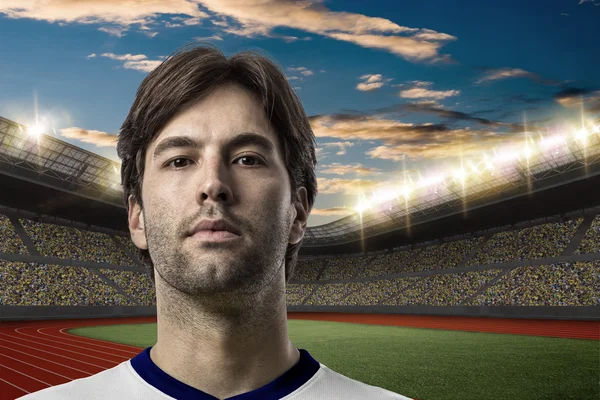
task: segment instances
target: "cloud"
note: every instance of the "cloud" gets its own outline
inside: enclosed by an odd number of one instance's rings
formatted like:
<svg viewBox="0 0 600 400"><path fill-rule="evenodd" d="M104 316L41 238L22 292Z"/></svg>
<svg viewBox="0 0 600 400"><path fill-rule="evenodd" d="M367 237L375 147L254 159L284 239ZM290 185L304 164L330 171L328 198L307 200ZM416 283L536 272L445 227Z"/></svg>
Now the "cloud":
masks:
<svg viewBox="0 0 600 400"><path fill-rule="evenodd" d="M527 78L544 85L555 86L562 84L558 81L552 80L548 80L537 74L518 68L486 68L486 72L474 83L479 84L486 82L494 81L498 80L514 78Z"/></svg>
<svg viewBox="0 0 600 400"><path fill-rule="evenodd" d="M318 144L316 148L315 146L315 154L316 152L317 159L319 162L325 157L330 154L326 152L325 153L324 148L321 147L320 148Z"/></svg>
<svg viewBox="0 0 600 400"><path fill-rule="evenodd" d="M443 44L434 42L418 40L409 37L395 36L387 36L371 34L330 33L324 35L339 40L354 43L363 47L386 50L394 54L402 57L409 61L416 62L445 63L449 63L453 61L448 55L439 55L439 50Z"/></svg>
<svg viewBox="0 0 600 400"><path fill-rule="evenodd" d="M75 139L79 140L85 143L93 144L99 147L116 147L118 135L110 134L105 132L94 130L89 130L81 128L75 127L68 127L60 130L60 135L66 138Z"/></svg>
<svg viewBox="0 0 600 400"><path fill-rule="evenodd" d="M465 156L472 155L478 155L496 145L502 144L512 140L520 140L523 130L510 129L507 133L467 128L454 129L445 124L437 124L429 123L418 125L385 118L375 115L334 114L313 116L309 117L313 131L317 137L331 137L345 140L380 141L382 145L369 149L366 154L372 158L386 159L398 161L406 157L415 159L420 158L436 159L447 158L454 158L461 153ZM463 113L437 109L429 108L439 114L446 113L449 118L462 119L476 119ZM502 124L482 119L490 126L496 126Z"/></svg>
<svg viewBox="0 0 600 400"><path fill-rule="evenodd" d="M160 65L163 61L153 60L142 60L140 61L128 61L123 64L123 68L129 69L136 70L144 72L150 72Z"/></svg>
<svg viewBox="0 0 600 400"><path fill-rule="evenodd" d="M418 33L412 36L417 39L433 41L451 41L456 39L456 37L444 33L440 33L433 30L427 29L423 29Z"/></svg>
<svg viewBox="0 0 600 400"><path fill-rule="evenodd" d="M213 36L203 37L194 37L193 39L197 41L204 41L213 40L222 41L223 39L221 36L217 35L211 35Z"/></svg>
<svg viewBox="0 0 600 400"><path fill-rule="evenodd" d="M359 163L351 165L345 165L338 163L334 163L327 165L323 165L319 171L320 173L325 174L344 175L348 174L369 175L373 175L381 173L381 170L377 168L367 167L364 166Z"/></svg>
<svg viewBox="0 0 600 400"><path fill-rule="evenodd" d="M158 32L151 31L147 31L143 30L142 33L148 37L151 38L156 37L154 36L158 35Z"/></svg>
<svg viewBox="0 0 600 400"><path fill-rule="evenodd" d="M146 55L140 54L135 55L129 54L124 54L120 55L112 53L104 53L100 56L115 60L124 61L123 67L127 69L131 69L140 71L145 72L150 72L163 62L159 60L148 60Z"/></svg>
<svg viewBox="0 0 600 400"><path fill-rule="evenodd" d="M116 60L127 61L137 61L146 59L147 57L146 55L140 54L135 55L129 54L125 54L119 55L112 53L104 53L100 56Z"/></svg>
<svg viewBox="0 0 600 400"><path fill-rule="evenodd" d="M131 2L118 0L88 0L84 1L62 0L9 0L0 2L0 14L4 14L9 18L17 19L24 18L45 21L52 23L111 24L98 29L115 36L122 37L132 24L144 27L155 22L156 17L162 14L180 14L195 18L205 18L209 15L200 10L195 2L184 0L140 1Z"/></svg>
<svg viewBox="0 0 600 400"><path fill-rule="evenodd" d="M460 94L460 90L455 90L439 91L431 90L417 87L411 89L400 91L399 96L403 98L415 99L420 98L431 98L439 100L447 97L456 96Z"/></svg>
<svg viewBox="0 0 600 400"><path fill-rule="evenodd" d="M317 183L320 194L329 194L342 193L348 195L356 195L372 191L390 183L371 180L352 179L328 178L317 178Z"/></svg>
<svg viewBox="0 0 600 400"><path fill-rule="evenodd" d="M125 32L127 31L127 27L117 26L113 26L109 27L102 27L98 28L98 30L109 34L110 35L115 36L120 38L121 37L125 36Z"/></svg>
<svg viewBox="0 0 600 400"><path fill-rule="evenodd" d="M321 144L322 146L327 147L335 147L339 148L339 151L335 153L337 154L335 155L345 155L346 153L346 148L354 146L354 142L328 142L330 143L325 143Z"/></svg>
<svg viewBox="0 0 600 400"><path fill-rule="evenodd" d="M279 35L272 35L273 37L282 39L283 40L287 43L291 43L299 40L302 41L307 41L312 40L312 37L304 37L300 38L295 36Z"/></svg>
<svg viewBox="0 0 600 400"><path fill-rule="evenodd" d="M464 112L445 109L436 104L432 104L432 102L419 102L417 103L399 104L374 110L372 113L386 115L400 112L415 113L422 113L434 115L440 118L447 120L451 122L464 121L474 122L489 127L503 127L515 132L519 132L523 130L523 126L518 124L514 124L491 120L475 116Z"/></svg>
<svg viewBox="0 0 600 400"><path fill-rule="evenodd" d="M563 16L567 16L567 17L571 15L567 13L562 13L559 15Z"/></svg>
<svg viewBox="0 0 600 400"><path fill-rule="evenodd" d="M85 58L89 59L93 58L97 56L95 53L93 53L89 55Z"/></svg>
<svg viewBox="0 0 600 400"><path fill-rule="evenodd" d="M355 89L362 91L372 91L383 87L385 83L391 81L391 78L384 80L381 74L366 74L359 77L364 82L360 82Z"/></svg>
<svg viewBox="0 0 600 400"><path fill-rule="evenodd" d="M27 18L55 23L106 24L99 29L121 38L132 25L147 27L156 23L159 15L176 15L167 22L171 26L200 24L200 20L212 17L211 22L224 32L247 37L263 36L268 37L278 37L288 41L297 40L295 36L276 35L272 31L278 27L286 27L343 41L354 43L360 46L388 51L413 62L452 62L451 56L440 54L440 50L448 41L457 40L454 36L425 28L421 29L398 25L389 19L348 12L339 12L328 10L323 1L263 0L165 0L161 1L141 0L127 2L120 0L88 0L84 1L62 0L5 0L0 5L0 13L12 18ZM205 8L211 15L200 8Z"/></svg>
<svg viewBox="0 0 600 400"><path fill-rule="evenodd" d="M567 108L580 108L583 104L583 109L587 112L596 113L600 113L600 90L596 90L580 88L566 88L554 95L554 98L558 103Z"/></svg>
<svg viewBox="0 0 600 400"><path fill-rule="evenodd" d="M201 17L188 18L180 17L174 17L170 20L173 21L177 21L175 22L166 21L165 23L165 27L170 28L175 28L187 26L199 25L201 22ZM208 17L208 15L203 13L202 18Z"/></svg>
<svg viewBox="0 0 600 400"><path fill-rule="evenodd" d="M297 72L305 76L309 76L313 75L313 72L305 67L290 67L286 68L290 71Z"/></svg>
<svg viewBox="0 0 600 400"><path fill-rule="evenodd" d="M415 80L413 81L409 81L404 83L391 85L393 86L391 87L418 87L429 86L433 84L432 82L431 82Z"/></svg>
<svg viewBox="0 0 600 400"><path fill-rule="evenodd" d="M357 211L353 208L349 207L331 207L333 208L329 208L323 209L313 208L311 211L311 215L330 216L339 215L346 216L354 213Z"/></svg>

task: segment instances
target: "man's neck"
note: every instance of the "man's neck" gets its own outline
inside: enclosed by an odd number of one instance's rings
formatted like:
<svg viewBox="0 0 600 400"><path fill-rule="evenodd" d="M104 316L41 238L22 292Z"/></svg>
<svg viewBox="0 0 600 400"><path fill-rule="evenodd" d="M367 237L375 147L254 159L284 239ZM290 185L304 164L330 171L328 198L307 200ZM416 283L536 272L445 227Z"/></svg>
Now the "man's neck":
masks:
<svg viewBox="0 0 600 400"><path fill-rule="evenodd" d="M197 304L191 304L184 299L177 301L169 295L163 299L157 298L157 318L158 340L151 350L150 355L155 364L169 375L186 384L218 398L222 399L249 392L268 384L291 368L298 362L300 354L288 338L285 295L275 301L255 302L253 308L248 308L248 304L237 310L233 306L228 314L208 312Z"/></svg>

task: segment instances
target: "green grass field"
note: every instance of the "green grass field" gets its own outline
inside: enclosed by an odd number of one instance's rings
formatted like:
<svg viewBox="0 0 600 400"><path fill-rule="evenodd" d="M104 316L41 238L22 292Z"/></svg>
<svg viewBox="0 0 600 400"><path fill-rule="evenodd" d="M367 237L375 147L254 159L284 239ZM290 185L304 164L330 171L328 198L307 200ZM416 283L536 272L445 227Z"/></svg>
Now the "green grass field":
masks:
<svg viewBox="0 0 600 400"><path fill-rule="evenodd" d="M308 350L316 360L342 374L369 384L383 387L406 396L423 400L476 400L557 399L598 400L600 396L600 342L590 340L564 339L515 335L450 331L315 321L289 320L289 336L296 347ZM68 331L73 334L143 347L152 346L156 340L156 324L137 324L76 328Z"/></svg>

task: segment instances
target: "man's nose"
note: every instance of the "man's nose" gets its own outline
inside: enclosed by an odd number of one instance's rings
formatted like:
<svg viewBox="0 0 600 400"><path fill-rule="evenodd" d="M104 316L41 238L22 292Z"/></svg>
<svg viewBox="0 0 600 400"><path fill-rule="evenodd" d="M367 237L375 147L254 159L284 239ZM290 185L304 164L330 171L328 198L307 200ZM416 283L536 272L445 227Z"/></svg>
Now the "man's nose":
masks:
<svg viewBox="0 0 600 400"><path fill-rule="evenodd" d="M202 162L201 170L200 183L198 186L197 200L200 204L207 201L222 202L229 203L233 201L233 194L229 182L229 166L225 160L217 154L205 156Z"/></svg>

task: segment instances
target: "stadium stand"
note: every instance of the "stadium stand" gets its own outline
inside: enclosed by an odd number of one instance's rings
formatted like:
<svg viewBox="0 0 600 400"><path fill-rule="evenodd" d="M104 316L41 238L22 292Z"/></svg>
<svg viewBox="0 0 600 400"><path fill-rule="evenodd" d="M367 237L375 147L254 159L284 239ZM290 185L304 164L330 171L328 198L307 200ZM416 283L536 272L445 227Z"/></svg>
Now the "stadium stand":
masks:
<svg viewBox="0 0 600 400"><path fill-rule="evenodd" d="M402 306L409 305L454 306L458 305L479 306L513 305L524 306L567 306L600 305L600 214L594 218L573 256L562 254L584 218L579 218L518 228L495 233L485 242L484 235L405 248L383 254L358 257L325 257L299 260L287 290L288 306ZM124 266L136 264L116 243L121 243L131 255L138 252L127 235L119 236L20 218L18 221L42 257L48 257L111 264L113 268L98 268L0 260L0 305L140 305L147 306L157 304L152 282L146 273ZM1 253L27 256L27 250L9 217L0 214ZM561 258L595 254L599 255L598 259L587 261L561 262ZM518 265L514 264L549 258L557 261L544 265ZM476 255L467 260L476 251Z"/></svg>
<svg viewBox="0 0 600 400"><path fill-rule="evenodd" d="M73 306L124 305L128 306L135 305L131 300L119 293L115 288L108 285L90 269L86 268L29 263L23 263L0 260L0 305L55 305L64 306L69 305Z"/></svg>
<svg viewBox="0 0 600 400"><path fill-rule="evenodd" d="M575 254L581 254L600 253L600 215L597 215L594 219L590 227L586 233L580 244L578 248L575 252Z"/></svg>
<svg viewBox="0 0 600 400"><path fill-rule="evenodd" d="M26 254L27 250L21 239L19 237L13 225L10 221L8 217L0 214L0 252L5 253L9 253Z"/></svg>
<svg viewBox="0 0 600 400"><path fill-rule="evenodd" d="M116 246L114 242L107 234L96 232L85 231L75 228L20 219L19 222L24 226L25 230L34 243L41 255L85 261L89 261L119 265L134 265L133 260L126 255L121 249Z"/></svg>

